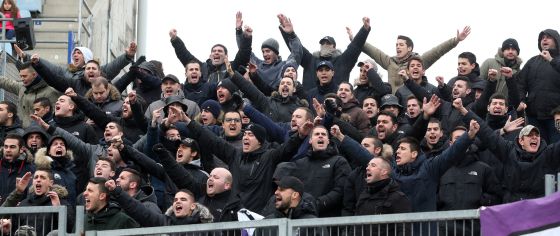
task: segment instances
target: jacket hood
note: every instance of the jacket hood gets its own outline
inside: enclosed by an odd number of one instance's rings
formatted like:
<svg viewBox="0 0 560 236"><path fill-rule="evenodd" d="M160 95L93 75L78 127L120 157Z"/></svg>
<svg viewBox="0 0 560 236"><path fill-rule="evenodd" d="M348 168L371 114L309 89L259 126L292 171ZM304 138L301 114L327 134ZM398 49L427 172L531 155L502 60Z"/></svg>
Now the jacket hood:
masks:
<svg viewBox="0 0 560 236"><path fill-rule="evenodd" d="M51 169L52 163L54 161L53 158L48 155L47 147L42 147L44 148L41 148L36 152L35 157L34 163L37 168L42 168ZM66 155L61 158L65 158L68 162L74 160L73 153L71 150L67 150L67 151Z"/></svg>
<svg viewBox="0 0 560 236"><path fill-rule="evenodd" d="M22 137L24 141L26 141L29 135L33 133L37 133L41 135L44 143L47 143L49 139L49 135L45 132L43 128L37 125L32 124L24 130L24 133Z"/></svg>
<svg viewBox="0 0 560 236"><path fill-rule="evenodd" d="M560 35L558 32L558 31L551 29L547 29L540 32L538 38L538 45L539 51L543 51L542 50L540 43L541 40L544 35L550 35L555 40L556 48L555 52L551 52L551 54L556 55L558 55L560 51L559 47L560 47L559 43L560 41Z"/></svg>
<svg viewBox="0 0 560 236"><path fill-rule="evenodd" d="M156 203L157 205L157 199L155 193L154 195L154 190L152 186L147 185L143 185L134 197L137 200L141 202L147 201Z"/></svg>
<svg viewBox="0 0 560 236"><path fill-rule="evenodd" d="M108 101L119 101L121 100L121 96L120 93L117 88L113 85L109 83L108 85L109 93L107 100ZM94 101L92 89L89 89L84 96L86 98L91 101Z"/></svg>
<svg viewBox="0 0 560 236"><path fill-rule="evenodd" d="M515 140L515 143L516 151L518 154L519 159L517 160L524 162L533 162L536 158L540 156L542 152L546 149L547 145L544 139L542 137L541 139L539 147L539 148L536 153L530 153L522 149L517 140Z"/></svg>
<svg viewBox="0 0 560 236"><path fill-rule="evenodd" d="M51 191L53 191L57 193L60 199L67 198L69 194L68 190L63 186L56 184L55 184L51 187ZM29 193L34 193L34 189L35 190L33 185L32 184L29 190Z"/></svg>
<svg viewBox="0 0 560 236"><path fill-rule="evenodd" d="M213 222L214 218L209 209L203 205L199 203L196 203L195 202L196 206L191 215L186 217L180 218L176 218L173 211L173 206L170 207L166 210L165 215L172 217L175 221L188 221L194 223L209 223Z"/></svg>

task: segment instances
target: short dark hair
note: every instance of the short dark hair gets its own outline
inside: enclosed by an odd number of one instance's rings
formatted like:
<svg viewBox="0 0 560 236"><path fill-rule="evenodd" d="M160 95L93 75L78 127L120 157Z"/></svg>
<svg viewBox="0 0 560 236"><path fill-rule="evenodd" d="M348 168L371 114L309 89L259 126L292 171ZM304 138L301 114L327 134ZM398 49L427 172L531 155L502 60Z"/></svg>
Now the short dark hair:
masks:
<svg viewBox="0 0 560 236"><path fill-rule="evenodd" d="M14 133L11 133L7 134L3 140L2 146L3 145L5 140L8 139L14 139L18 141L18 146L21 148L25 142L24 141L22 137L22 136L19 135Z"/></svg>
<svg viewBox="0 0 560 236"><path fill-rule="evenodd" d="M338 86L339 89L340 87L340 85L345 84L349 85L350 91L353 95L354 94L354 90L352 84L351 84L348 82L341 82Z"/></svg>
<svg viewBox="0 0 560 236"><path fill-rule="evenodd" d="M188 64L198 64L201 69L202 67L202 65L200 61L195 59L192 59L188 61L185 65L185 70Z"/></svg>
<svg viewBox="0 0 560 236"><path fill-rule="evenodd" d="M402 138L398 141L397 146L398 146L402 143L406 143L410 145L410 150L413 151L419 151L419 142L416 138L412 137L406 137Z"/></svg>
<svg viewBox="0 0 560 236"><path fill-rule="evenodd" d="M50 168L40 167L35 170L35 174L38 171L42 171L46 172L49 179L54 181L54 175L51 169Z"/></svg>
<svg viewBox="0 0 560 236"><path fill-rule="evenodd" d="M414 60L420 62L422 66L423 67L424 67L424 63L423 59L419 56L413 56L408 60L407 65L407 69L408 69L411 63L410 62Z"/></svg>
<svg viewBox="0 0 560 236"><path fill-rule="evenodd" d="M558 106L551 111L551 115L553 115L553 116L557 114L560 114L560 106Z"/></svg>
<svg viewBox="0 0 560 236"><path fill-rule="evenodd" d="M124 168L121 173L126 171L127 172L131 173L130 177L129 182L136 182L138 186L139 189L142 183L142 178L140 173L136 170L132 168Z"/></svg>
<svg viewBox="0 0 560 236"><path fill-rule="evenodd" d="M476 62L476 58L475 54L474 54L471 52L464 52L460 54L459 54L458 58L465 58L470 62L468 63L475 64Z"/></svg>
<svg viewBox="0 0 560 236"><path fill-rule="evenodd" d="M306 120L310 120L312 121L314 117L313 112L307 107L302 107L304 106L300 107L299 107L294 110L294 111L300 109L300 110L304 110L306 113L306 117L305 115Z"/></svg>
<svg viewBox="0 0 560 236"><path fill-rule="evenodd" d="M102 156L98 158L97 162L100 161L105 161L109 163L110 165L111 170L114 171L116 170L116 165L114 161L110 158L105 156Z"/></svg>
<svg viewBox="0 0 560 236"><path fill-rule="evenodd" d="M363 139L369 138L374 140L373 143L373 144L375 148L379 148L383 149L383 142L377 137L373 135L368 135ZM381 152L383 151L382 149Z"/></svg>
<svg viewBox="0 0 560 236"><path fill-rule="evenodd" d="M505 102L506 108L508 105L508 100L503 94L499 93L494 93L490 98L488 101L490 102L488 103L491 103L493 99L497 99L504 100Z"/></svg>
<svg viewBox="0 0 560 236"><path fill-rule="evenodd" d="M33 72L35 72L35 70L32 66L32 65L31 61L27 61L27 62L17 64L19 65L17 66L19 71L26 69L28 69L32 71Z"/></svg>
<svg viewBox="0 0 560 236"><path fill-rule="evenodd" d="M461 130L467 132L468 132L468 129L464 126L459 125L459 126L454 127L450 133L451 134L456 131Z"/></svg>
<svg viewBox="0 0 560 236"><path fill-rule="evenodd" d="M105 186L105 182L108 180L102 177L93 177L89 179L88 183L97 184L99 189L101 193L109 193L109 189ZM107 198L107 202L109 199L110 198Z"/></svg>
<svg viewBox="0 0 560 236"><path fill-rule="evenodd" d="M456 82L462 80L460 81L465 81L466 83L466 85L468 89L472 88L472 84L468 77L464 76L457 76L455 81L454 83L456 83ZM453 85L454 87L454 84Z"/></svg>
<svg viewBox="0 0 560 236"><path fill-rule="evenodd" d="M408 37L403 35L398 35L397 39L401 39L406 41L406 43L407 47L411 47L412 49L414 48L414 44L412 40Z"/></svg>
<svg viewBox="0 0 560 236"><path fill-rule="evenodd" d="M418 105L421 107L423 106L423 102L418 98L414 95L409 95L407 98L406 102L407 100L407 104L409 100L414 99L418 101Z"/></svg>
<svg viewBox="0 0 560 236"><path fill-rule="evenodd" d="M13 103L9 101L1 101L0 104L2 104L7 105L7 109L8 113L12 113L13 115L12 119L17 116L17 106Z"/></svg>
<svg viewBox="0 0 560 236"><path fill-rule="evenodd" d="M391 112L386 110L383 110L378 113L378 118L380 114L381 115L385 115L390 117L393 124L397 124L397 118L394 114L394 113Z"/></svg>
<svg viewBox="0 0 560 236"><path fill-rule="evenodd" d="M101 66L98 60L94 59L92 59L88 61L84 64L86 64L93 63L97 65L100 70L100 68Z"/></svg>
<svg viewBox="0 0 560 236"><path fill-rule="evenodd" d="M106 126L112 123L113 123L119 132L124 132L123 128L120 124L115 121L110 121Z"/></svg>
<svg viewBox="0 0 560 236"><path fill-rule="evenodd" d="M178 193L179 192L187 193L186 194L193 198L194 202L196 202L196 198L194 194L194 193L187 189L183 188L184 189L180 189L176 192Z"/></svg>
<svg viewBox="0 0 560 236"><path fill-rule="evenodd" d="M49 107L52 112L52 105L49 99L45 97L39 97L34 100L33 104L40 103L41 106L45 107Z"/></svg>
<svg viewBox="0 0 560 236"><path fill-rule="evenodd" d="M432 117L430 118L428 123L436 123L438 124L441 129L442 127L442 126L441 122L438 118Z"/></svg>

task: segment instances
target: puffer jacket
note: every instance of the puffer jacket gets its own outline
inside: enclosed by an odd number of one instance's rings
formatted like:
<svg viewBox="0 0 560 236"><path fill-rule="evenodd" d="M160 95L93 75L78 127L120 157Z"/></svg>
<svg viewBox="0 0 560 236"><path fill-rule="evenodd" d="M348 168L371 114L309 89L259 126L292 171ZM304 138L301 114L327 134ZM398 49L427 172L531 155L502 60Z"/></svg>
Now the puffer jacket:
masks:
<svg viewBox="0 0 560 236"><path fill-rule="evenodd" d="M4 202L7 197L15 188L16 178L20 178L27 172L35 172L35 167L33 163L33 155L25 152L19 156L15 161L10 162L3 157L3 150L4 149L0 148L0 182L3 184L0 184L0 197L2 198L0 202Z"/></svg>
<svg viewBox="0 0 560 236"><path fill-rule="evenodd" d="M78 188L77 181L78 177L81 179L89 179L89 175L84 175L84 172L79 170L79 168L74 165L74 158L73 154L71 150L67 150L66 155L62 157L54 159L49 156L47 148L40 148L35 155L35 161L34 161L36 168L41 169L50 169L53 173L54 179L54 183L64 187L67 190L68 200L71 206L75 206L78 193L83 191L86 186L81 186Z"/></svg>

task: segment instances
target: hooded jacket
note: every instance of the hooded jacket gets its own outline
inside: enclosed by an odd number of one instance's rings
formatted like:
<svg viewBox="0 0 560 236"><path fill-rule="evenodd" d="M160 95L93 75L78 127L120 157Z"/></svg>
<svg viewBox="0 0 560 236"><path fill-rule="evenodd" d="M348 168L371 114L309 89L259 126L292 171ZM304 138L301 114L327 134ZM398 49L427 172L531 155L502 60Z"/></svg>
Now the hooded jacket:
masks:
<svg viewBox="0 0 560 236"><path fill-rule="evenodd" d="M178 91L177 95L183 98L182 103L186 104L188 108L187 109L186 114L190 117L195 117L199 115L200 113L200 108L197 103L194 102L184 97L184 93L182 91ZM165 100L162 93L162 95L161 99L153 102L149 105L144 114L148 121L151 121L153 111L166 106ZM162 119L162 118L157 122L161 123Z"/></svg>
<svg viewBox="0 0 560 236"><path fill-rule="evenodd" d="M81 180L82 178L89 179L90 176L84 175L84 171L81 171L80 168L75 166L73 161L74 159L73 154L71 150L67 150L66 155L57 158L53 158L49 156L48 151L48 147L46 147L38 150L35 156L35 161L34 161L36 168L41 169L50 169L53 173L54 179L54 183L64 187L68 192L67 194L69 203L73 206L75 206L78 193L84 188L77 188L77 183L78 176Z"/></svg>
<svg viewBox="0 0 560 236"><path fill-rule="evenodd" d="M305 157L295 161L297 168L294 172L294 176L300 179L304 183L305 191L309 193L318 200L316 201L318 216L322 217L335 216L341 215L343 189L348 173L351 171L350 166L344 157L340 156L336 148L329 146L326 150L320 151L314 151L310 149Z"/></svg>
<svg viewBox="0 0 560 236"><path fill-rule="evenodd" d="M17 109L17 114L20 114L23 128L25 128L29 126L31 122L30 114L34 114L33 107L33 103L37 98L44 97L48 98L51 104L55 104L56 101L61 94L60 92L49 86L47 84L40 76L37 76L30 86L26 87L21 82L3 77L0 78L0 87L13 94L17 94L18 98Z"/></svg>
<svg viewBox="0 0 560 236"><path fill-rule="evenodd" d="M287 60L283 61L279 54L277 60L269 64L259 58L252 52L250 62L258 66L256 71L259 75L259 77L263 79L265 83L274 88L277 88L280 82L283 77L283 69L286 64L296 64L296 71L297 69L297 65L301 64L303 53L303 47L299 38L295 33L284 33L288 36L287 39L288 48L290 49L290 54ZM280 26L279 28L282 34L283 31Z"/></svg>
<svg viewBox="0 0 560 236"><path fill-rule="evenodd" d="M2 198L1 202L5 201L7 197L15 188L16 178L20 178L27 172L34 172L35 168L33 164L33 156L30 154L25 152L19 155L18 158L10 162L4 158L3 154L3 150L4 149L0 148L0 184L0 197Z"/></svg>
<svg viewBox="0 0 560 236"><path fill-rule="evenodd" d="M349 120L348 122L362 133L362 134L367 135L370 129L370 121L366 114L362 109L360 105L358 99L354 98L345 103L341 104L342 112L345 114L349 115Z"/></svg>
<svg viewBox="0 0 560 236"><path fill-rule="evenodd" d="M84 118L85 120L85 115L80 110L76 109L74 112L73 116L67 117L54 116L52 122L48 125L55 125L73 135L83 141L92 144L98 144L98 138L95 131L93 127L85 123Z"/></svg>
<svg viewBox="0 0 560 236"><path fill-rule="evenodd" d="M101 109L107 113L117 117L121 115L121 109L123 104L123 100L121 99L121 95L117 88L111 84L108 84L108 88L109 92L108 97L102 102L96 102L93 96L93 90L89 89L84 96L87 99Z"/></svg>
<svg viewBox="0 0 560 236"><path fill-rule="evenodd" d="M34 213L32 217L24 214L16 215L12 222L12 229L17 229L22 225L26 224L35 228L35 232L42 233L47 233L57 229L58 225L58 218L55 214L49 213L40 213L35 215ZM39 196L34 194L34 188L32 185L27 196L19 193L15 190L10 194L2 206L3 207L26 207L49 206L53 206L50 198L45 194ZM56 184L51 187L50 191L53 191L57 193L60 201L60 206L67 206L67 212L68 216L67 229L64 230L72 229L74 224L74 216L75 214L67 200L68 196L68 191L62 186Z"/></svg>
<svg viewBox="0 0 560 236"><path fill-rule="evenodd" d="M24 130L21 125L21 122L18 116L17 115L13 117L13 121L12 125L8 126L6 126L0 125L0 143L4 144L4 138L5 138L7 134L16 134L21 136L24 134Z"/></svg>
<svg viewBox="0 0 560 236"><path fill-rule="evenodd" d="M392 92L390 83L383 82L379 74L375 70L371 70L367 72L368 83L364 84L358 84L354 90L354 94L356 99L357 99L361 105L366 98L366 97L370 96L374 97L376 101L380 101L383 96Z"/></svg>
<svg viewBox="0 0 560 236"><path fill-rule="evenodd" d="M528 60L521 70L517 75L519 94L524 102L527 104L527 116L534 117L538 119L553 119L549 112L560 105L560 84L557 82L560 77L560 35L557 30L547 29L539 33L538 42L538 50L542 51L540 41L544 34L550 35L554 39L556 46L554 50L549 50L550 54L554 59L550 62L546 61L542 56L537 55Z"/></svg>
<svg viewBox="0 0 560 236"><path fill-rule="evenodd" d="M270 181L277 164L283 161L289 161L296 153L303 140L296 134L283 144L275 148L271 148L268 142L262 143L261 147L256 150L249 153L245 153L215 135L210 131L195 122L190 122L187 126L191 132L189 135L198 141L201 148L200 152L205 153L211 153L223 161L228 165L233 177L233 185L234 191L240 194L241 204L246 208L256 213L260 213L267 201L260 201L263 199L267 199L273 194L274 190L272 183Z"/></svg>
<svg viewBox="0 0 560 236"><path fill-rule="evenodd" d="M517 141L514 142L506 140L487 126L480 117L475 116L471 111L465 117L465 119L476 119L480 125L480 130L477 135L481 139L482 143L493 143L487 147L503 165L504 184L506 189L504 195L503 201L506 203L526 199L538 198L544 196L544 178L545 174L557 174L560 164L560 160L558 157L560 154L560 143L555 143L547 146L542 137L539 148L536 153L530 153L521 148Z"/></svg>

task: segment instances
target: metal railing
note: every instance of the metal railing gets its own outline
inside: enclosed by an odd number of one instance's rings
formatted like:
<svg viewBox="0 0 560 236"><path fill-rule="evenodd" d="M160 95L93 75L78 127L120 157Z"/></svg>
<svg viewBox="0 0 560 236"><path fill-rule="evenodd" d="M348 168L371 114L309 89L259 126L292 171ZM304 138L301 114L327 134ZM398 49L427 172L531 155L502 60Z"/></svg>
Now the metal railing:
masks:
<svg viewBox="0 0 560 236"><path fill-rule="evenodd" d="M4 220L10 219L12 226L9 232L5 233L0 230L0 235L13 235L13 233L23 226L27 226L35 231L42 228L42 232L36 232L36 235L47 235L52 230L62 229L59 235L66 235L67 222L68 222L66 206L48 206L36 207L30 206L28 207L0 207L0 217ZM51 219L51 221L47 223L47 219ZM57 219L56 223L53 219ZM45 229L49 229L47 233Z"/></svg>
<svg viewBox="0 0 560 236"><path fill-rule="evenodd" d="M556 192L560 190L560 173L556 174L558 175L546 174L545 177L545 196L551 195L551 194Z"/></svg>
<svg viewBox="0 0 560 236"><path fill-rule="evenodd" d="M462 210L460 211L449 211L379 215L307 219L289 220L284 218L278 219L238 222L229 222L187 225L168 226L104 231L88 231L85 235L151 235L168 234L209 235L286 235L290 236L295 235L394 235L431 235L435 234L444 235L478 235L480 228L478 221L480 216L478 210ZM241 233L242 229L246 231L253 228L252 233Z"/></svg>

